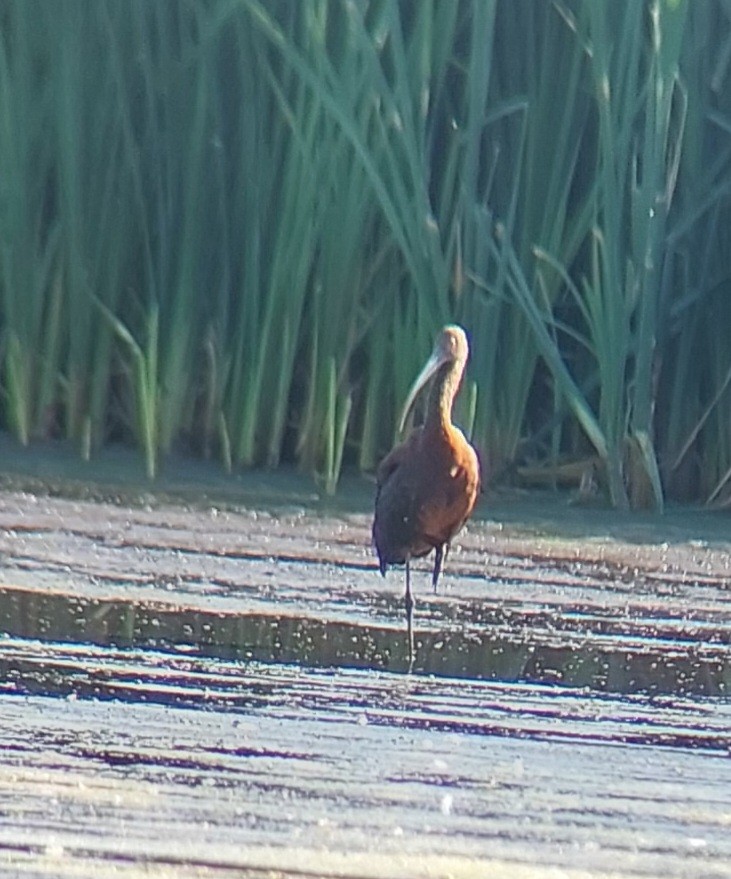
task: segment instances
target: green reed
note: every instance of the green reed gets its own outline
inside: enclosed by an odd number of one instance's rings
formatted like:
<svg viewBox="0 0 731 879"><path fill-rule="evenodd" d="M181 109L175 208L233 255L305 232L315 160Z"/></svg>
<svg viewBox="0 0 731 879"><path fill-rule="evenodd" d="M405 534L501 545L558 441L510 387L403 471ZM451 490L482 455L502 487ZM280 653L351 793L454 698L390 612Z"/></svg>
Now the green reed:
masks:
<svg viewBox="0 0 731 879"><path fill-rule="evenodd" d="M531 335L530 318L512 299L506 249L514 250L524 271L530 299L551 310L562 289L558 277L542 278L534 264L533 250L537 247L548 249L566 263L572 262L586 233L587 217L583 181L576 182L576 161L583 141L588 105L582 89L583 49L554 5L517 2L509 9L500 6L494 22L490 21L490 39L496 41L489 70L477 34L471 48L469 82L490 80L490 87L477 96L474 86L465 92L478 104L467 108L468 130L464 180L463 257L476 291L487 285L494 291L488 301L467 291L459 308L475 337L473 371L481 385L481 402L477 412L477 434L492 468L499 470L514 461L525 432L528 403L541 344ZM524 41L531 58L529 66L508 48ZM470 155L483 139L482 154ZM500 241L497 254L492 251L496 234ZM569 207L569 193L573 187L574 204Z"/></svg>
<svg viewBox="0 0 731 879"><path fill-rule="evenodd" d="M59 275L59 223L55 217L41 223L47 182L53 163L53 152L47 136L45 122L53 99L49 82L37 83L33 74L39 55L48 51L47 36L43 28L34 26L30 15L17 14L8 21L0 47L0 160L2 164L2 213L0 217L0 276L2 287L2 341L4 421L23 444L44 431L47 420L52 419L58 388L60 302L64 288Z"/></svg>
<svg viewBox="0 0 731 879"><path fill-rule="evenodd" d="M568 150L574 226L567 226L569 249L554 235L545 249L535 231L528 238L537 257L544 302L531 293L527 260L509 226L503 231L501 248L509 247L509 288L529 321L556 384L603 462L611 502L618 507L634 504L648 502L637 483L645 481L655 507L662 508L663 495L653 438L654 368L661 315L659 305L667 217L672 203L684 126L683 99L676 88L685 7L684 3L606 4L582 4L578 19L564 6L564 22L576 33L575 50L586 53L586 74L594 84L595 144L587 143L579 156L569 137L559 134L558 142ZM590 375L596 370L599 399L590 399L567 369L559 334L567 329L555 322L556 282L560 285L575 313L568 335L580 343ZM552 189L558 196L549 216L564 217L569 195L564 184ZM577 159L595 161L595 172L585 180L573 173ZM582 136L586 114L570 125L571 137ZM568 266L580 274L578 283L569 275ZM577 184L586 187L577 199ZM561 76L562 83L578 80Z"/></svg>
<svg viewBox="0 0 731 879"><path fill-rule="evenodd" d="M597 453L612 504L662 506L665 495L723 499L731 481L731 353L727 339L729 197L731 193L728 4L673 0L555 0L362 0L213 0L204 4L149 3L144 0L7 0L0 37L0 421L21 440L66 436L87 456L110 439L134 439L152 477L174 446L219 457L226 468L296 462L332 493L344 465L371 471L394 440L402 401L441 324L459 319L469 330L473 347L467 389L457 410L492 474L527 460L547 466Z"/></svg>

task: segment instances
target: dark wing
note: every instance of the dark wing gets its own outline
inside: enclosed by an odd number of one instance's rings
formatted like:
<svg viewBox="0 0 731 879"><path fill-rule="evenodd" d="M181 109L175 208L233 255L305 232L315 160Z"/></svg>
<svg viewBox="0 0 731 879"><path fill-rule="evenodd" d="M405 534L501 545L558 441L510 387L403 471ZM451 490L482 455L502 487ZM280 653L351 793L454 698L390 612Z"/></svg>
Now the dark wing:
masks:
<svg viewBox="0 0 731 879"><path fill-rule="evenodd" d="M379 556L381 573L385 573L388 564L403 564L408 556L423 555L431 549L431 544L423 542L419 535L419 480L423 476L414 465L416 460L415 453L419 443L420 428L413 431L404 443L397 446L382 460L377 472L377 490L373 528L373 540Z"/></svg>
<svg viewBox="0 0 731 879"><path fill-rule="evenodd" d="M421 433L421 428L417 428L411 432L405 441L395 446L381 461L376 472L378 491L391 479L394 474L412 458L415 453L419 443L419 437Z"/></svg>

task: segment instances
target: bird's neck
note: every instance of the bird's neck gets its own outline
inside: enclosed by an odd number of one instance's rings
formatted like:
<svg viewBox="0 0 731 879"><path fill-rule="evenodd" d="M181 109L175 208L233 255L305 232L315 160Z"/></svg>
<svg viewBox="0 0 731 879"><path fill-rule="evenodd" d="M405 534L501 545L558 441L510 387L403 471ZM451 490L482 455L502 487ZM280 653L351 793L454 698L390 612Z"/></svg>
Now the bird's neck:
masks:
<svg viewBox="0 0 731 879"><path fill-rule="evenodd" d="M424 428L434 430L444 430L451 426L452 422L451 418L454 399L459 389L464 369L464 363L457 361L442 364L436 375L429 394Z"/></svg>

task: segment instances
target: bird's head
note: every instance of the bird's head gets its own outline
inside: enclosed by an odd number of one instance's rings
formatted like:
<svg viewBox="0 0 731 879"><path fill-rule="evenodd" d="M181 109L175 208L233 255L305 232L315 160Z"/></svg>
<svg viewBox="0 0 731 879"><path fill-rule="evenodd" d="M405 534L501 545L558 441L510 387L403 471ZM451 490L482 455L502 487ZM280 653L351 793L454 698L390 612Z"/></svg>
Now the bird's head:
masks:
<svg viewBox="0 0 731 879"><path fill-rule="evenodd" d="M439 369L445 364L458 364L461 372L469 356L469 346L465 331L459 325L447 325L440 332L437 338L431 355L411 387L402 411L398 432L402 432L410 410L419 392Z"/></svg>

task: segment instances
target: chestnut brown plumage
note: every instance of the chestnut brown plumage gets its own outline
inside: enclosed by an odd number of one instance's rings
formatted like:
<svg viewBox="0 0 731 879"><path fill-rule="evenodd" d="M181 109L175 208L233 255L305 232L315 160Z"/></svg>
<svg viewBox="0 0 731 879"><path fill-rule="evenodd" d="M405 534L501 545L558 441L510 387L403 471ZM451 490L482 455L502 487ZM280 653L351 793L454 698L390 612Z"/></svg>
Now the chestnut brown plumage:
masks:
<svg viewBox="0 0 731 879"><path fill-rule="evenodd" d="M480 469L476 452L451 419L453 402L460 385L469 353L467 338L462 327L451 325L445 327L438 336L432 355L413 384L406 401L401 420L402 429L411 406L421 388L435 375L423 425L414 429L405 441L394 448L382 461L378 469L373 538L379 559L380 571L384 576L389 565L406 564L405 606L407 621L409 667L413 662L413 599L410 582L410 560L435 552L432 580L435 591L452 538L457 534L473 511L480 488Z"/></svg>

